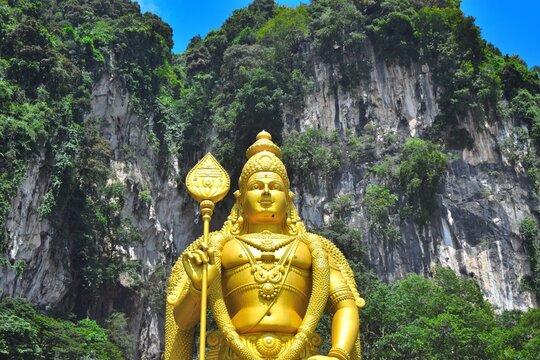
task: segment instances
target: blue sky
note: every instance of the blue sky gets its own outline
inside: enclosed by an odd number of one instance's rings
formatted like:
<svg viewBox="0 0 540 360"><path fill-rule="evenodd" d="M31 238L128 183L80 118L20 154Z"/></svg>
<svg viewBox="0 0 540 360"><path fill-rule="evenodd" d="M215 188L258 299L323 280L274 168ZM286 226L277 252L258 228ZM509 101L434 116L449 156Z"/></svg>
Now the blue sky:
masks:
<svg viewBox="0 0 540 360"><path fill-rule="evenodd" d="M504 54L517 54L525 60L529 66L540 65L540 0L463 0L462 7L465 14L475 17L477 25L481 28L483 38L497 46ZM211 30L219 28L224 21L232 14L233 10L246 6L252 1L248 0L137 0L143 11L149 11L158 15L173 28L174 52L182 52L186 47L190 39L198 34L203 36ZM278 0L277 4L295 6L302 2L306 3L309 1L289 0Z"/></svg>

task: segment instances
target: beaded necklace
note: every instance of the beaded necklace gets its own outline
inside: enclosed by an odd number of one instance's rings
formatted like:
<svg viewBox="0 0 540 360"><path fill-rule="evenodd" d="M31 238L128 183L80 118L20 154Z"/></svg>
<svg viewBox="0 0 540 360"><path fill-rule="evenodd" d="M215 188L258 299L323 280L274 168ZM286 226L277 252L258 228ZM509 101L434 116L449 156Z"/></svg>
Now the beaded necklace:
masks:
<svg viewBox="0 0 540 360"><path fill-rule="evenodd" d="M237 238L248 245L253 247L263 252L274 252L279 249L289 244L294 241L296 237L291 237L287 235L278 234L274 234L269 232L261 232L263 233L252 234L248 234L237 236Z"/></svg>

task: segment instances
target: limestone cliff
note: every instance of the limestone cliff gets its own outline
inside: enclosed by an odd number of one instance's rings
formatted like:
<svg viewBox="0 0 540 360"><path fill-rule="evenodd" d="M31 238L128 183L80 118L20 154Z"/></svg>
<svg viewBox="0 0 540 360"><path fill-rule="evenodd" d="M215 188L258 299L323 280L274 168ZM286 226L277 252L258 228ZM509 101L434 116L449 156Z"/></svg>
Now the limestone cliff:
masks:
<svg viewBox="0 0 540 360"><path fill-rule="evenodd" d="M347 194L355 198L350 215L350 225L360 228L369 249L369 260L380 278L391 281L401 278L411 271L429 276L432 265L439 264L452 268L455 272L477 279L486 297L501 310L534 308L537 302L531 293L523 289L521 279L531 271L528 251L519 236L519 223L534 212L529 201L530 192L525 175L508 165L498 149L498 143L508 137L507 130L511 125L491 118L475 119L470 114L461 124L474 140L473 148L452 151L455 155L437 192L436 220L424 228L410 221L396 223L400 231L400 240L390 245L371 231L363 204L363 195L372 178L366 175L367 165L342 171L338 179L333 179L329 187L322 184L328 179L322 179L316 192L298 188L300 211L311 226L321 226L329 215L328 202L337 196ZM397 135L398 141L421 135L429 130L439 112L437 104L437 88L428 65L413 62L408 66L389 65L375 55L372 46L368 45L365 52L374 66L368 77L353 89L345 90L341 87L331 66L321 63L315 63L316 82L314 91L305 95L305 109L299 113L285 111L286 128L302 131L308 128L321 128L329 131L362 128L369 122L375 130L375 157L381 159L385 153L392 152L391 147L385 140L390 134Z"/></svg>
<svg viewBox="0 0 540 360"><path fill-rule="evenodd" d="M518 230L521 220L534 215L533 188L519 156L512 158L501 150L522 124L517 118L499 116L495 108L500 104L488 101L482 111L469 110L456 116L452 129L442 129L441 142L445 144L450 161L434 195L434 206L428 222L420 223L410 216L393 213L387 221L398 230L398 237L390 242L375 231L364 202L367 187L378 179L369 169L387 157L395 156L407 139L427 137L444 114L442 98L448 85L437 81L437 69L419 56L408 56L405 61L390 61L385 50L371 38L363 36L354 53L340 53L342 38L329 43L334 60L321 56L308 32L306 23L296 49L283 49L269 41L260 45L256 36L233 26L238 13L220 31L212 33L205 40L195 39L179 62L186 79L174 79L184 83L174 96L188 103L189 112L180 106L165 109L171 113L179 110L178 130L184 138L178 153L171 151L162 127L170 126L158 105L141 106L141 95L130 84L115 58L132 34L108 55L109 65L101 67L91 86L90 105L84 116L84 123L97 120L99 136L105 139L111 151L109 184L118 183L124 185L120 212L141 237L140 242L111 246L123 261L137 261L137 271L123 271L113 280L105 281L87 298L88 282L81 273L79 263L86 254L81 254L66 230L72 210L67 200L50 216L43 216L41 209L50 190L56 186L51 157L44 145L30 157L22 180L11 200L3 231L5 235L5 256L10 262L23 261L27 266L20 276L11 267L0 267L0 296L23 296L43 310L103 320L113 311L128 313L130 330L137 338L136 358L158 359L163 346L165 283L171 267L181 252L201 231L198 208L185 192L183 178L191 166L209 150L235 155L228 170L237 175L245 141L250 143L255 139L242 137L268 127L283 130L274 137L286 141L294 133L304 133L309 129L321 129L340 137L369 135L365 151L359 160L342 159L342 166L330 175L312 169L313 179L293 178L293 188L301 216L310 228L320 228L336 217L330 206L335 198L347 194L352 200L344 216L349 227L361 230L363 244L367 247L367 263L380 279L391 282L413 272L428 276L434 264L442 264L465 276L476 279L487 299L500 310L525 309L538 306L534 294L524 288L522 279L531 273L531 252ZM291 61L307 79L299 94L291 95L276 84L289 76L268 60L290 55ZM367 70L346 85L341 81L347 68L338 64L344 58L353 63L361 63ZM233 200L230 196L216 208L213 226L218 227L226 217ZM260 28L271 16L271 12L249 18L248 29ZM134 70L139 75L145 71L162 74L170 63ZM60 198L70 198L73 188L61 187ZM247 130L235 138L220 140L239 128ZM458 141L450 141L450 130L458 134ZM157 92L147 96L152 100L164 94ZM159 41L147 39L149 48ZM248 102L258 95L264 100ZM368 15L358 15L362 23ZM305 186L305 179L316 186ZM237 143L224 145L225 140Z"/></svg>

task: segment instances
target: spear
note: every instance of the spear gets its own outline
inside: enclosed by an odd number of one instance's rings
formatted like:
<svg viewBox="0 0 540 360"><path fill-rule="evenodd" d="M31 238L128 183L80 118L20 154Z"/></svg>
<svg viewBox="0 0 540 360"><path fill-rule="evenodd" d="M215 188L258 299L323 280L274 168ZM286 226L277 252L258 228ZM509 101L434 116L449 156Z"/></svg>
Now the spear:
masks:
<svg viewBox="0 0 540 360"><path fill-rule="evenodd" d="M201 214L203 221L203 243L205 247L208 245L209 231L209 227L215 204L223 199L228 192L230 187L230 179L227 173L211 153L207 153L190 171L187 175L186 180L186 187L191 197L199 203ZM200 346L199 348L200 360L205 360L206 324L207 296L208 278L208 265L204 262L203 267L201 297L200 330Z"/></svg>

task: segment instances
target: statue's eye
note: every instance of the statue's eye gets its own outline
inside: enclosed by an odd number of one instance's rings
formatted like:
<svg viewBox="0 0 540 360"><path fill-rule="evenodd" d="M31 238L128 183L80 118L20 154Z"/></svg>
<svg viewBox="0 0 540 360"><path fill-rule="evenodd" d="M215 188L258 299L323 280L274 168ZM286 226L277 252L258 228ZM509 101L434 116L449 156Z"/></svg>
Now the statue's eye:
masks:
<svg viewBox="0 0 540 360"><path fill-rule="evenodd" d="M276 184L273 184L272 188L275 190L281 190L281 186L279 184L275 183Z"/></svg>
<svg viewBox="0 0 540 360"><path fill-rule="evenodd" d="M255 183L256 184L252 184L250 188L252 190L258 190L259 188L259 184Z"/></svg>

